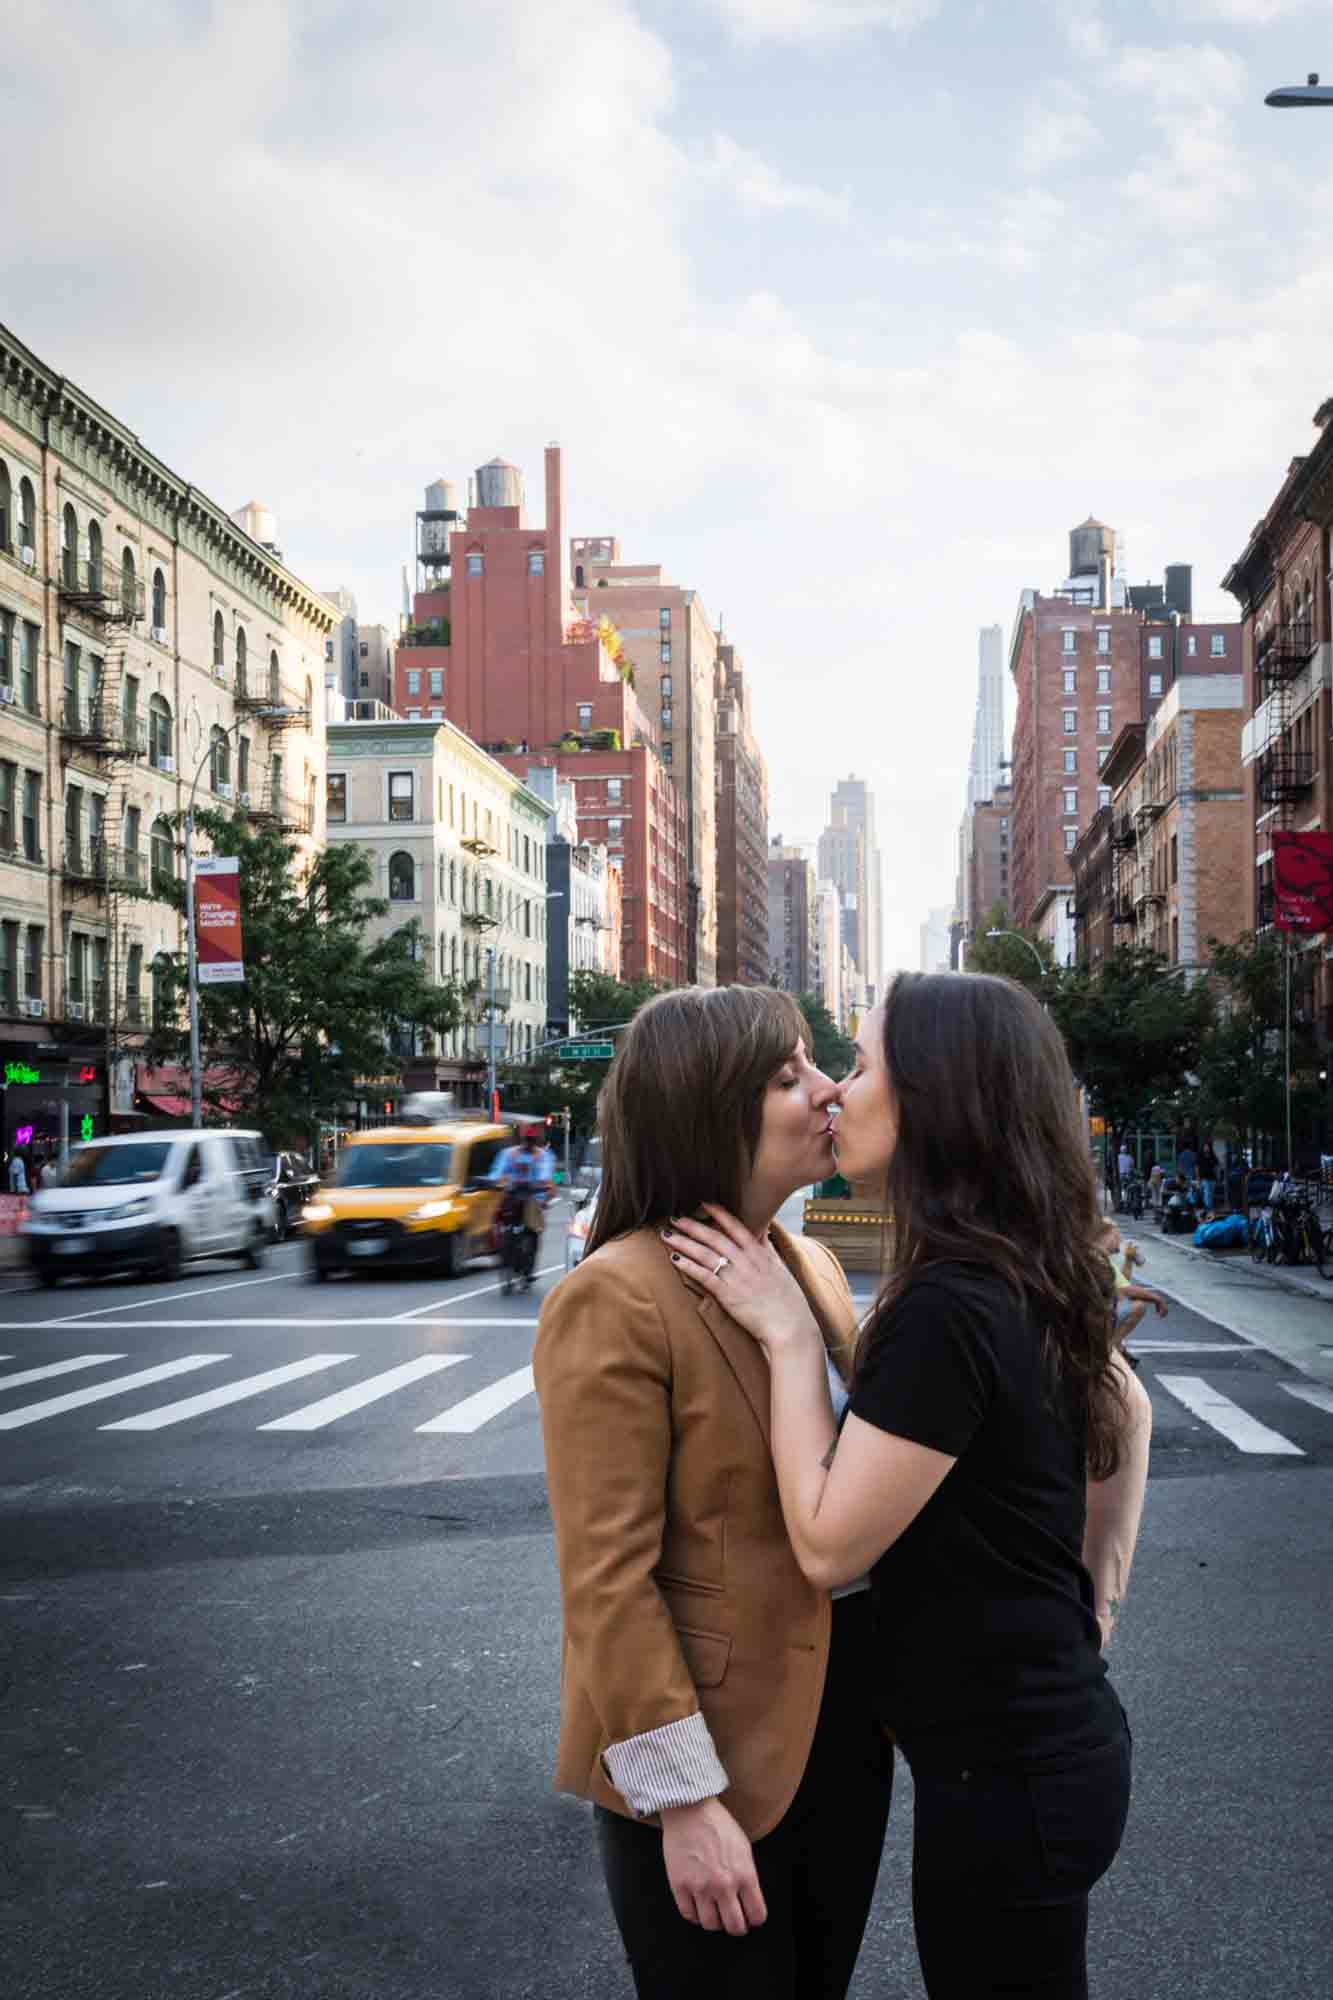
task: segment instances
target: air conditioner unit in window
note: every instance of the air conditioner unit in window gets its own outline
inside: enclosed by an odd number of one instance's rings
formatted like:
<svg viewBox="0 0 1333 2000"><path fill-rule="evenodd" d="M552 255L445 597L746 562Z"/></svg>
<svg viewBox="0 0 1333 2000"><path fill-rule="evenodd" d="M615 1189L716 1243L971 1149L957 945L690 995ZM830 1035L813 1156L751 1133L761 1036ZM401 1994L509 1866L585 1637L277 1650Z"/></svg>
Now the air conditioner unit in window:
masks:
<svg viewBox="0 0 1333 2000"><path fill-rule="evenodd" d="M84 1002L70 1001L67 1005L66 1012L69 1019L73 1021L81 1021L84 1017Z"/></svg>
<svg viewBox="0 0 1333 2000"><path fill-rule="evenodd" d="M242 807L249 807L251 800L251 793L247 790L238 791L237 798L237 804Z"/></svg>
<svg viewBox="0 0 1333 2000"><path fill-rule="evenodd" d="M35 567L35 551L32 547L24 546L20 550L20 559L23 566L30 568Z"/></svg>
<svg viewBox="0 0 1333 2000"><path fill-rule="evenodd" d="M14 704L16 698L14 688L8 684L0 684L0 703Z"/></svg>
<svg viewBox="0 0 1333 2000"><path fill-rule="evenodd" d="M232 796L232 786L229 782L220 781L214 787L215 795L226 801L230 801Z"/></svg>
<svg viewBox="0 0 1333 2000"><path fill-rule="evenodd" d="M164 775L175 775L176 765L174 757L167 755L162 755L158 761L158 768Z"/></svg>
<svg viewBox="0 0 1333 2000"><path fill-rule="evenodd" d="M151 638L159 644L166 645L168 641L168 629L160 626L152 626L151 631Z"/></svg>
<svg viewBox="0 0 1333 2000"><path fill-rule="evenodd" d="M25 1008L28 1015L34 1018L39 1018L44 1015L45 1005L43 999L28 997L25 1002Z"/></svg>

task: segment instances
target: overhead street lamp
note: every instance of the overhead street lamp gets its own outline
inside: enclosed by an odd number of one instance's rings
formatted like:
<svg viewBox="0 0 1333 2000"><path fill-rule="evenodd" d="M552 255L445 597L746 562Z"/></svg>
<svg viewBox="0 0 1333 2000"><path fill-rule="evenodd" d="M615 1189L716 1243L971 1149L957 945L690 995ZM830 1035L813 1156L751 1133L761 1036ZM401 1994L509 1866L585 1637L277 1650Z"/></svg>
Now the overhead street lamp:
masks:
<svg viewBox="0 0 1333 2000"><path fill-rule="evenodd" d="M1012 938L1022 943L1032 955L1037 966L1039 974L1043 981L1049 969L1032 943L1024 934L1009 929L991 929L986 932L986 936L991 939Z"/></svg>
<svg viewBox="0 0 1333 2000"><path fill-rule="evenodd" d="M1322 106L1333 106L1333 86L1320 85L1318 72L1309 72L1306 85L1285 85L1276 87L1267 94L1264 101L1270 108L1318 108Z"/></svg>
<svg viewBox="0 0 1333 2000"><path fill-rule="evenodd" d="M489 948L489 1001L487 1087L487 1102L491 1115L495 1117L496 1099L496 1086L495 1017L500 998L496 985L496 950L493 946ZM543 900L547 903L558 900L565 900L565 891L546 892ZM503 1010L507 1011L510 1002L507 990L503 990Z"/></svg>

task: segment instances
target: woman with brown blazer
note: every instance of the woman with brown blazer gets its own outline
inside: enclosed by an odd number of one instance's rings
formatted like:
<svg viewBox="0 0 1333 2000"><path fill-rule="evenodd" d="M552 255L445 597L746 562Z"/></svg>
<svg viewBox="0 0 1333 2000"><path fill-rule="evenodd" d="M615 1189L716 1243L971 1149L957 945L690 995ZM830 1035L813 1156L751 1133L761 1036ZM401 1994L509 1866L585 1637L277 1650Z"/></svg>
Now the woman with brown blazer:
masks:
<svg viewBox="0 0 1333 2000"><path fill-rule="evenodd" d="M789 996L762 988L671 991L644 1007L623 1037L601 1100L604 1176L588 1254L543 1305L535 1355L565 1621L557 1786L593 1801L603 1869L640 2000L704 1992L721 2000L842 2000L851 1976L875 1884L890 1800L892 1754L871 1713L867 1592L856 1579L835 1594L806 1580L788 1542L771 1454L768 1368L754 1340L672 1263L660 1237L671 1218L717 1202L766 1235L807 1301L822 1338L830 1395L843 1401L856 1324L842 1269L823 1247L787 1236L772 1220L788 1196L831 1172L831 1082L811 1064L805 1022Z"/></svg>

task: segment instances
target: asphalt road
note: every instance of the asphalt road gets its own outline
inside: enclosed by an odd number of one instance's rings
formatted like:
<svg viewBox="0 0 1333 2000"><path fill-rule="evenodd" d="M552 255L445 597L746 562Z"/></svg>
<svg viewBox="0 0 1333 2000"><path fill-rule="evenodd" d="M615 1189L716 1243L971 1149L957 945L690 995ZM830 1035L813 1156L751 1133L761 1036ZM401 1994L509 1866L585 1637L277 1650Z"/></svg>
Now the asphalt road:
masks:
<svg viewBox="0 0 1333 2000"><path fill-rule="evenodd" d="M172 1288L130 1280L45 1293L0 1276L0 1629L3 1633L0 1990L8 2000L455 2000L602 2000L630 1992L592 1857L587 1809L548 1790L557 1690L558 1608L535 1407L527 1376L539 1294L504 1299L485 1265L451 1283L422 1277L306 1285L298 1243L257 1273L198 1266ZM1333 1396L1307 1375L1180 1304L1141 1330L1156 1430L1147 1522L1113 1672L1136 1729L1136 1802L1123 1856L1094 1901L1093 1952L1098 2000L1245 2000L1327 1991L1327 1782ZM912 1788L901 1766L894 1819L855 2000L919 2000L906 1893ZM1226 1318L1237 1328L1262 1314L1248 1294Z"/></svg>

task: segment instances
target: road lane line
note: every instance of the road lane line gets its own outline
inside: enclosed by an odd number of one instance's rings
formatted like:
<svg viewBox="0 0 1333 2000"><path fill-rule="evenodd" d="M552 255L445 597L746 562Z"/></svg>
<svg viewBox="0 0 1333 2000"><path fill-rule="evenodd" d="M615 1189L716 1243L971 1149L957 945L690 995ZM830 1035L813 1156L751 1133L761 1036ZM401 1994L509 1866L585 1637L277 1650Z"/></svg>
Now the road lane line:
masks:
<svg viewBox="0 0 1333 2000"><path fill-rule="evenodd" d="M66 1326L97 1317L161 1304L174 1303L239 1288L289 1281L293 1275L290 1270L261 1277L234 1281L156 1297L140 1298L123 1304L88 1310L44 1322L47 1326Z"/></svg>
<svg viewBox="0 0 1333 2000"><path fill-rule="evenodd" d="M188 1356L87 1388L13 1410L0 1415L0 1430L15 1429L102 1400L231 1358L228 1354L204 1354Z"/></svg>
<svg viewBox="0 0 1333 2000"><path fill-rule="evenodd" d="M1140 1339L1131 1334L1125 1345L1134 1353L1148 1355L1168 1353L1222 1353L1241 1354L1247 1351L1237 1341L1217 1342L1182 1340L1170 1340Z"/></svg>
<svg viewBox="0 0 1333 2000"><path fill-rule="evenodd" d="M1158 1374L1157 1382L1194 1414L1225 1437L1242 1452L1269 1455L1306 1455L1295 1443L1260 1422L1198 1376L1175 1376Z"/></svg>
<svg viewBox="0 0 1333 2000"><path fill-rule="evenodd" d="M531 1366L526 1366L502 1378L433 1419L416 1427L419 1434L445 1433L471 1434L492 1418L534 1392L534 1374Z"/></svg>
<svg viewBox="0 0 1333 2000"><path fill-rule="evenodd" d="M283 1417L258 1426L258 1430L309 1432L319 1429L412 1383L468 1359L464 1354L417 1357L299 1409Z"/></svg>
<svg viewBox="0 0 1333 2000"><path fill-rule="evenodd" d="M154 1410L99 1426L104 1431L154 1431L228 1405L355 1358L353 1353L322 1353L174 1402Z"/></svg>
<svg viewBox="0 0 1333 2000"><path fill-rule="evenodd" d="M397 1316L398 1323L409 1321L421 1314L452 1303L460 1304L487 1293L502 1290L504 1279L453 1297L452 1301L447 1297L435 1300ZM534 1278L540 1278L564 1267L556 1264L534 1272Z"/></svg>
<svg viewBox="0 0 1333 2000"><path fill-rule="evenodd" d="M127 1358L123 1353L82 1355L59 1362L28 1369L0 1378L0 1392L63 1375L81 1369Z"/></svg>
<svg viewBox="0 0 1333 2000"><path fill-rule="evenodd" d="M197 1335L204 1330L266 1329L271 1330L314 1330L368 1328L402 1328L402 1322L395 1318L331 1317L290 1318L249 1317L170 1320L121 1321L119 1328L107 1331L156 1331L187 1330ZM413 1328L446 1329L463 1327L530 1328L540 1324L535 1316L487 1316L412 1321ZM62 1323L48 1321L0 1322L0 1331L20 1331L26 1333L60 1329Z"/></svg>
<svg viewBox="0 0 1333 2000"><path fill-rule="evenodd" d="M1333 1414L1333 1388L1311 1384L1296 1384L1284 1382L1279 1385L1286 1393L1305 1402L1326 1413Z"/></svg>

